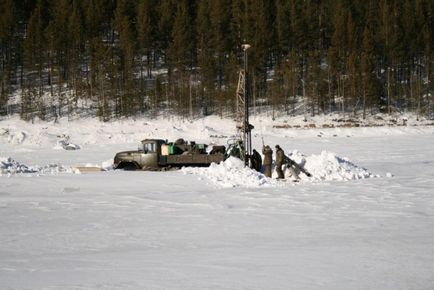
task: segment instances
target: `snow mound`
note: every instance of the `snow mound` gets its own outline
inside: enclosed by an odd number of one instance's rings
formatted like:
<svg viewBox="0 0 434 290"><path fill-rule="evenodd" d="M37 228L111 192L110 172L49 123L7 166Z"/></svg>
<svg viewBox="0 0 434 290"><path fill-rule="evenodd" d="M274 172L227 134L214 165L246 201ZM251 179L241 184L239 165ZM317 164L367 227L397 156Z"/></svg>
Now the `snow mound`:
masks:
<svg viewBox="0 0 434 290"><path fill-rule="evenodd" d="M319 155L303 156L299 151L294 151L288 156L302 166L313 176L309 178L302 173L299 175L302 180L317 181L344 181L378 177L364 168L359 167L351 162L346 158L342 158L331 152L323 151Z"/></svg>
<svg viewBox="0 0 434 290"><path fill-rule="evenodd" d="M4 128L0 128L0 137L1 137L5 139L7 143L16 144L22 144L26 138L27 135L24 131L12 132L8 129Z"/></svg>
<svg viewBox="0 0 434 290"><path fill-rule="evenodd" d="M313 176L309 177L302 173L298 172L298 179L293 176L289 176L291 171L284 168L287 177L284 181L268 178L262 174L244 166L244 162L236 158L232 157L219 164L212 164L207 168L196 168L186 167L181 170L185 174L195 174L204 177L220 187L241 187L250 188L266 186L271 186L276 187L290 184L293 185L293 181L299 181L302 183L310 182L333 181L345 181L379 177L373 174L366 169L359 167L348 160L349 159L339 157L333 153L325 151L318 155L305 156L298 151L294 151L288 155L293 160L306 169Z"/></svg>
<svg viewBox="0 0 434 290"><path fill-rule="evenodd" d="M102 162L101 164L101 168L105 171L113 170L114 169L113 166L113 159L109 159L107 160Z"/></svg>
<svg viewBox="0 0 434 290"><path fill-rule="evenodd" d="M49 174L68 173L72 173L72 169L61 165L53 164L46 165L41 167L39 166L29 166L18 162L14 160L10 157L0 157L0 176L4 175L23 174Z"/></svg>
<svg viewBox="0 0 434 290"><path fill-rule="evenodd" d="M68 135L64 135L58 136L59 139L58 139L56 144L53 149L60 150L62 149L67 150L79 150L80 148L80 146L76 144L70 142L70 138Z"/></svg>
<svg viewBox="0 0 434 290"><path fill-rule="evenodd" d="M0 175L20 173L35 173L38 171L37 170L31 167L29 167L14 160L10 157L0 157Z"/></svg>
<svg viewBox="0 0 434 290"><path fill-rule="evenodd" d="M210 180L217 185L221 187L257 187L276 182L271 179L267 178L262 174L244 166L244 162L236 157L229 157L227 160L219 164L212 163L209 168L201 168L185 167L181 169L184 174L195 174L203 176Z"/></svg>

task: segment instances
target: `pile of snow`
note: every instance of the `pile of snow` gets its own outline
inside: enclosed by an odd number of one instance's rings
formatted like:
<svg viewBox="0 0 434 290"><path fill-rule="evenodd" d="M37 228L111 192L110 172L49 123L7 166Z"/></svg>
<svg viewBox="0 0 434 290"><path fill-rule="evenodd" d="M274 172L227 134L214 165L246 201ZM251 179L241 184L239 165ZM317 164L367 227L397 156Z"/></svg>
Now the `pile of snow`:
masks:
<svg viewBox="0 0 434 290"><path fill-rule="evenodd" d="M58 150L62 149L67 150L76 150L80 149L80 146L76 144L70 142L70 138L68 135L62 134L62 135L57 137L60 139L58 139L56 144L53 149L57 149Z"/></svg>
<svg viewBox="0 0 434 290"><path fill-rule="evenodd" d="M14 160L10 157L0 157L0 176L4 175L21 174L50 174L67 173L71 173L73 169L61 165L53 164L46 165L41 167L39 166L29 166L18 162Z"/></svg>
<svg viewBox="0 0 434 290"><path fill-rule="evenodd" d="M25 132L21 131L16 132L12 132L8 129L4 128L0 128L0 137L1 137L6 140L7 143L16 144L22 144L26 138L27 134Z"/></svg>
<svg viewBox="0 0 434 290"><path fill-rule="evenodd" d="M293 160L305 168L313 176L309 178L303 174L299 174L302 180L317 181L344 181L378 177L366 169L358 166L349 161L347 158L342 158L331 152L323 151L318 155L305 156L296 150L288 156Z"/></svg>
<svg viewBox="0 0 434 290"><path fill-rule="evenodd" d="M345 181L379 177L373 174L366 169L358 166L349 161L348 159L339 157L333 153L325 151L318 155L305 156L297 151L294 151L288 156L313 175L311 177L299 172L298 178L291 177L289 170L284 171L288 181L316 182L327 181ZM207 168L182 168L183 174L195 174L204 177L220 187L242 187L251 188L265 186L281 186L286 183L281 181L265 177L263 174L244 166L244 162L234 157L230 157L225 161L219 164L212 164Z"/></svg>
<svg viewBox="0 0 434 290"><path fill-rule="evenodd" d="M38 169L35 169L26 165L20 163L14 160L10 157L0 157L0 175L20 173L36 173Z"/></svg>
<svg viewBox="0 0 434 290"><path fill-rule="evenodd" d="M244 161L234 157L229 157L227 160L219 164L212 163L209 168L202 168L186 167L182 168L182 172L186 174L196 174L207 178L217 185L223 187L257 187L276 182L266 177L262 174L244 166Z"/></svg>
<svg viewBox="0 0 434 290"><path fill-rule="evenodd" d="M100 168L101 166L102 170L107 171L115 169L113 167L113 159L109 159L107 160L102 162Z"/></svg>
<svg viewBox="0 0 434 290"><path fill-rule="evenodd" d="M51 164L41 167L37 167L38 171L37 173L39 174L48 175L55 175L61 173L73 173L73 171L71 167L55 164Z"/></svg>

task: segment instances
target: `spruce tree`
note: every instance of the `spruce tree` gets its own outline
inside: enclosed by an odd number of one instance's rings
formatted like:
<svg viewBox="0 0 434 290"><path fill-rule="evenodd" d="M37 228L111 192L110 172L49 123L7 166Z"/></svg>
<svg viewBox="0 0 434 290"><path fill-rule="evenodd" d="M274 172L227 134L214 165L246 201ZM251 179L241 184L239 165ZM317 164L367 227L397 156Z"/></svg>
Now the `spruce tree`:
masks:
<svg viewBox="0 0 434 290"><path fill-rule="evenodd" d="M46 38L45 40L44 30L46 26L46 17L44 7L46 7L46 3L42 0L38 0L37 4L30 17L26 33L24 44L25 67L28 72L27 77L26 91L23 96L22 109L21 115L26 119L33 119L34 115L33 113L37 112L39 117L45 118L42 96L43 94L45 62L46 61L45 52Z"/></svg>
<svg viewBox="0 0 434 290"><path fill-rule="evenodd" d="M140 0L137 5L137 34L139 49L139 53L146 57L146 63L147 77L150 78L152 77L152 55L156 46L155 41L156 34L156 30L155 23L156 23L154 6L156 6L156 1L150 0ZM143 66L143 64L140 65Z"/></svg>
<svg viewBox="0 0 434 290"><path fill-rule="evenodd" d="M211 25L210 13L211 7L209 1L201 1L198 6L197 21L197 54L200 79L200 91L199 98L202 109L205 116L211 113L214 105L214 101L212 97L215 95L215 87L216 69L214 51L212 44L212 34L210 33Z"/></svg>
<svg viewBox="0 0 434 290"><path fill-rule="evenodd" d="M176 71L176 76L177 81L175 87L178 98L178 108L185 113L187 106L187 100L189 96L189 92L191 80L191 74L190 76L191 69L194 63L194 41L192 27L193 22L190 3L188 0L177 1L177 7L171 36L173 40L170 44L168 51L168 56L170 64Z"/></svg>
<svg viewBox="0 0 434 290"><path fill-rule="evenodd" d="M114 25L119 37L119 43L117 72L115 76L118 80L119 98L119 105L118 112L123 116L132 114L140 102L137 98L134 92L134 85L133 81L134 69L134 49L135 45L134 41L135 37L132 22L132 8L128 0L118 0L115 12Z"/></svg>
<svg viewBox="0 0 434 290"><path fill-rule="evenodd" d="M11 79L13 75L14 69L12 61L13 61L13 39L16 27L16 11L15 4L13 0L5 0L0 3L0 114L7 111L2 109L6 107L9 96L13 89L11 85Z"/></svg>

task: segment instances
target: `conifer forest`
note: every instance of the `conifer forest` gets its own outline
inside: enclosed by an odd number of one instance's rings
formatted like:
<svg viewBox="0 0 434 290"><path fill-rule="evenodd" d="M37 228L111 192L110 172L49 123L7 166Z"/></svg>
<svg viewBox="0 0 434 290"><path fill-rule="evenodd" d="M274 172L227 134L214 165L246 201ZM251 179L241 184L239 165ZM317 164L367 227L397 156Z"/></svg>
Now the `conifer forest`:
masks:
<svg viewBox="0 0 434 290"><path fill-rule="evenodd" d="M434 116L433 76L434 62L434 1L430 0L155 0L0 0L0 115L19 114L24 120L57 118L84 112L90 113L104 120L147 114L152 116L164 113L188 117L212 115L234 116L239 70L245 66L242 44L247 43L252 47L247 51L249 92L252 110L268 110L293 115L302 112L313 115L337 112L361 118L378 113L413 112L422 116Z"/></svg>

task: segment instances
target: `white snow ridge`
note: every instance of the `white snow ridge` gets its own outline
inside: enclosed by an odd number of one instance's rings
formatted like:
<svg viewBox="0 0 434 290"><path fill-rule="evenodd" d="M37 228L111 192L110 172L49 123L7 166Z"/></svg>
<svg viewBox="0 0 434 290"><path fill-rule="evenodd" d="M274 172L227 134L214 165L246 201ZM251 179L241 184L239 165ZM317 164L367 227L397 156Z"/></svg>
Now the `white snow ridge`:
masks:
<svg viewBox="0 0 434 290"><path fill-rule="evenodd" d="M35 173L39 170L37 170L31 167L29 167L14 160L10 157L1 157L0 155L0 176L1 176L5 174L26 173Z"/></svg>
<svg viewBox="0 0 434 290"><path fill-rule="evenodd" d="M259 187L268 184L273 181L269 179L262 174L245 166L243 161L234 157L229 157L227 160L219 164L212 163L209 168L201 168L185 167L181 170L186 174L197 174L205 177L220 187Z"/></svg>
<svg viewBox="0 0 434 290"><path fill-rule="evenodd" d="M304 166L305 169L313 175L310 179L303 174L299 174L302 180L319 181L344 181L378 177L380 175L375 175L364 168L359 167L351 162L346 158L342 158L331 152L323 151L318 155L304 156L297 151L294 151L288 156L299 164Z"/></svg>
<svg viewBox="0 0 434 290"><path fill-rule="evenodd" d="M318 155L312 155L306 157L297 151L294 151L288 156L312 174L312 177L307 177L304 173L299 173L300 181L305 182L338 181L344 181L378 177L367 170L357 166L346 159L336 156L336 154L325 151ZM182 168L184 174L196 174L206 178L219 187L237 187L252 188L264 186L282 186L288 183L265 177L263 174L244 166L244 162L234 157L230 157L225 161L219 164L212 164L207 168Z"/></svg>
<svg viewBox="0 0 434 290"><path fill-rule="evenodd" d="M68 173L74 173L70 167L66 167L61 165L53 164L46 165L41 167L42 166L29 166L18 162L14 160L10 157L0 157L0 176L5 175L9 176L15 174L44 174L51 175L49 174Z"/></svg>

